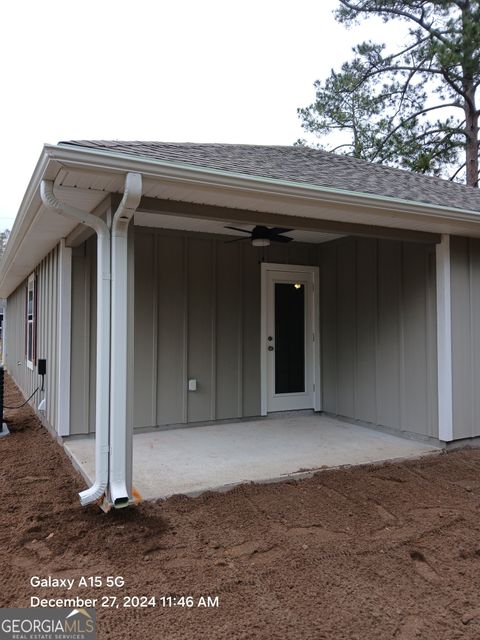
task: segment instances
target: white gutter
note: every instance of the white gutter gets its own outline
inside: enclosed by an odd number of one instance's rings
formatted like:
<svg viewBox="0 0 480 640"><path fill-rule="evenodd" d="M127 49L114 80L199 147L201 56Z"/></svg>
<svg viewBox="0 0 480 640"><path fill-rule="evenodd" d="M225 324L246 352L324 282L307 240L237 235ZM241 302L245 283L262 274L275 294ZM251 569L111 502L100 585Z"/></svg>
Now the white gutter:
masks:
<svg viewBox="0 0 480 640"><path fill-rule="evenodd" d="M128 173L125 181L124 196L113 218L112 225L112 263L111 356L110 419L110 454L109 483L110 497L114 506L118 508L128 505L131 497L131 488L127 479L127 470L132 453L131 432L127 424L128 316L128 232L129 224L140 202L142 194L142 175L137 173Z"/></svg>
<svg viewBox="0 0 480 640"><path fill-rule="evenodd" d="M97 234L97 323L96 358L97 362L96 391L96 415L95 422L96 426L95 443L95 483L88 489L80 493L80 501L83 506L99 499L105 493L108 483L109 451L109 406L110 384L110 283L111 279L110 266L110 234L107 225L102 219L60 201L53 195L53 181L42 180L40 187L41 198L44 205L63 215L74 219L93 228Z"/></svg>

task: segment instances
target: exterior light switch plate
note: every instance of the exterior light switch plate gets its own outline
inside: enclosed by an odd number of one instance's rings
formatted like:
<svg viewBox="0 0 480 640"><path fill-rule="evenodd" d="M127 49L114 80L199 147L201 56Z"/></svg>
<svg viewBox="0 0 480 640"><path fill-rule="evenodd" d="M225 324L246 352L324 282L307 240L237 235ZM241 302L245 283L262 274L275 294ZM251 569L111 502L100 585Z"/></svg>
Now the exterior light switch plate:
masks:
<svg viewBox="0 0 480 640"><path fill-rule="evenodd" d="M188 390L191 391L196 391L197 389L197 380L195 379L189 379L188 382Z"/></svg>

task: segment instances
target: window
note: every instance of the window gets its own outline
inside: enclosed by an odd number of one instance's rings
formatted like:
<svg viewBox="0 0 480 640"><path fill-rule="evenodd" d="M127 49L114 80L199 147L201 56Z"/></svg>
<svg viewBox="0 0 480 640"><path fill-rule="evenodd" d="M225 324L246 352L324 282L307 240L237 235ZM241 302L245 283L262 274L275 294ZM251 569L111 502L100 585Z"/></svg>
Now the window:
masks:
<svg viewBox="0 0 480 640"><path fill-rule="evenodd" d="M26 354L27 366L33 370L36 355L36 291L35 274L33 274L28 278L26 304Z"/></svg>

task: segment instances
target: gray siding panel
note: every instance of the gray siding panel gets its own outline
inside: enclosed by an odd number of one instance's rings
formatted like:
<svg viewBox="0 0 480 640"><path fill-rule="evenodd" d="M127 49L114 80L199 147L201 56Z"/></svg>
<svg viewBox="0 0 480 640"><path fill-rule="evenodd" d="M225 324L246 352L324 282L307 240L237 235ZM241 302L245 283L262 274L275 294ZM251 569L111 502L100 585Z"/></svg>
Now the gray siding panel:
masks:
<svg viewBox="0 0 480 640"><path fill-rule="evenodd" d="M197 379L197 391L188 393L188 422L202 421L214 419L212 404L214 400L214 371L213 366L214 350L214 288L213 271L214 249L213 240L192 237L188 239L188 289L189 296L188 303L188 378Z"/></svg>
<svg viewBox="0 0 480 640"><path fill-rule="evenodd" d="M336 273L337 255L337 243L330 243L322 248L320 268L320 304L321 320L320 324L321 340L322 398L323 406L328 408L331 413L338 414L337 389L338 374L337 369L337 289Z"/></svg>
<svg viewBox="0 0 480 640"><path fill-rule="evenodd" d="M232 248L227 244L220 243L217 245L216 266L217 281L216 290L216 316L215 320L216 340L216 419L223 419L241 417L241 407L239 403L239 390L241 370L240 366L242 346L242 298L241 294L242 280L241 247L238 242Z"/></svg>
<svg viewBox="0 0 480 640"><path fill-rule="evenodd" d="M154 325L158 343L157 375L154 392L157 399L155 421L149 424L174 424L186 421L185 399L186 395L186 309L187 301L185 287L186 272L185 255L185 239L181 237L167 237L157 236L157 274L158 316ZM137 417L136 424L140 424ZM138 312L142 307L138 306Z"/></svg>
<svg viewBox="0 0 480 640"><path fill-rule="evenodd" d="M155 424L156 418L156 369L157 365L156 350L156 333L153 329L156 325L157 295L155 295L156 287L152 287L152 283L156 283L157 274L154 256L156 256L155 237L139 233L136 239L135 264L136 283L135 290L135 305L143 311L135 314L134 327L135 336L134 365L134 413L136 417L138 426L150 426Z"/></svg>
<svg viewBox="0 0 480 640"><path fill-rule="evenodd" d="M340 415L356 417L355 406L355 371L356 361L355 318L356 314L355 295L355 261L356 243L352 238L338 245L337 254L337 286L339 294L337 298L337 339L336 343L337 353L337 373L338 377L337 386L338 391L337 410Z"/></svg>
<svg viewBox="0 0 480 640"><path fill-rule="evenodd" d="M386 241L378 244L377 253L378 257L377 334L376 362L377 370L376 378L377 382L377 422L395 429L401 429L401 418L400 351L400 301L401 279L401 243L393 241Z"/></svg>
<svg viewBox="0 0 480 640"><path fill-rule="evenodd" d="M403 245L402 327L403 331L403 357L402 362L403 384L402 405L402 427L408 431L429 435L428 412L428 404L426 400L428 396L426 312L427 293L426 280L427 276L426 265L426 256L422 245Z"/></svg>
<svg viewBox="0 0 480 640"><path fill-rule="evenodd" d="M58 430L57 417L58 359L57 336L58 322L58 287L59 251L57 246L42 261L35 269L37 305L36 310L36 357L47 359L47 372L44 391L38 391L29 403L36 408L44 398L46 401L45 421L54 429ZM26 294L27 282L25 281L10 295L7 302L6 325L5 363L10 374L26 397L30 396L40 384L36 363L33 370L28 368L26 362L25 336L26 310Z"/></svg>
<svg viewBox="0 0 480 640"><path fill-rule="evenodd" d="M433 247L390 241L348 238L317 246L312 244L272 245L262 253L248 242L226 243L226 237L158 229L135 227L134 425L142 427L260 415L260 260L282 263L320 265L322 399L325 412L396 429L436 436L436 362L435 279ZM86 389L76 401L77 433L93 428L94 386L87 381L95 344L94 300L94 245L84 251L84 262L74 257L74 295L79 313L74 330L76 334L90 319L89 336L75 344L82 365L74 373ZM197 391L187 391L188 377L197 379ZM89 409L90 418L85 428L85 414Z"/></svg>
<svg viewBox="0 0 480 640"><path fill-rule="evenodd" d="M469 238L451 237L452 340L453 394L453 433L454 439L473 437L480 435L480 268L480 240Z"/></svg>
<svg viewBox="0 0 480 640"><path fill-rule="evenodd" d="M349 238L322 247L322 303L321 307L323 404L325 411L342 416L399 430L437 437L436 365L435 280L432 270L432 246L379 240Z"/></svg>
<svg viewBox="0 0 480 640"><path fill-rule="evenodd" d="M84 245L72 251L72 314L71 369L70 412L70 431L72 435L89 433L91 421L90 408L90 396L91 378L95 379L95 373L92 366L91 329L93 315L91 302L92 292L92 264L91 255L87 251L87 247Z"/></svg>
<svg viewBox="0 0 480 640"><path fill-rule="evenodd" d="M356 332L355 411L359 419L366 422L376 423L377 419L376 400L377 391L376 386L376 338L377 330L376 326L377 316L377 244L375 240L366 240L357 245L356 258Z"/></svg>
<svg viewBox="0 0 480 640"><path fill-rule="evenodd" d="M225 243L227 237L135 227L136 252L135 275L135 426L140 427L260 415L260 253L247 242ZM316 264L319 255L317 246L300 244L293 247L282 245L269 247L265 252L265 260L299 264ZM187 391L189 377L197 380L197 391ZM157 369L151 371L157 353Z"/></svg>
<svg viewBox="0 0 480 640"><path fill-rule="evenodd" d="M260 365L260 323L261 289L259 258L259 252L246 241L242 245L243 267L243 416L258 416L261 412ZM269 260L273 259L269 256Z"/></svg>

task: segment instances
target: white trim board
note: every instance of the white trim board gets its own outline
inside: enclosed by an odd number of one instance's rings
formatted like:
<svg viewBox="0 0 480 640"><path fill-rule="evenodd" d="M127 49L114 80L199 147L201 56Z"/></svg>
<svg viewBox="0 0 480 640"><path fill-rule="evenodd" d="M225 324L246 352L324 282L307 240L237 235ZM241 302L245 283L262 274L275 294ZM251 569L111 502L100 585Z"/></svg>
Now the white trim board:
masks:
<svg viewBox="0 0 480 640"><path fill-rule="evenodd" d="M441 243L436 245L436 281L437 315L437 363L438 403L438 434L439 440L448 442L453 440L453 386L452 353L451 304L451 276L450 253L450 238L449 234L442 234Z"/></svg>

